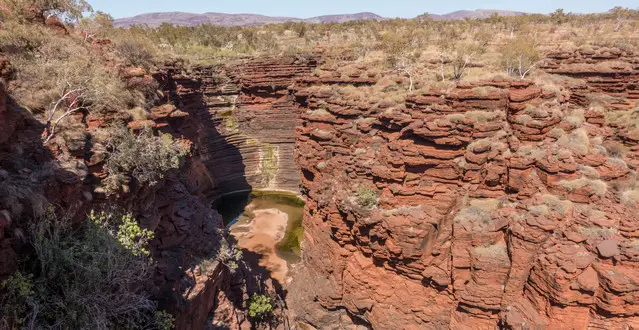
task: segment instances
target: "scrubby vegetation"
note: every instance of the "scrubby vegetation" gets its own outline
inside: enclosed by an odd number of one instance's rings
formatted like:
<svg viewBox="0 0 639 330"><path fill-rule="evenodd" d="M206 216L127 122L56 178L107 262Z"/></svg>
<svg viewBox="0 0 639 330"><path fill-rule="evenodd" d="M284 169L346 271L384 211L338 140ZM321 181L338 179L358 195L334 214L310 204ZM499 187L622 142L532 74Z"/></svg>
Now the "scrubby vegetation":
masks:
<svg viewBox="0 0 639 330"><path fill-rule="evenodd" d="M122 76L123 65L143 63L131 63L129 55L107 48L99 49L90 45L89 40L98 35L104 35L111 25L111 16L98 12L80 20L82 13L91 9L87 2L78 0L42 1L9 0L0 10L3 22L0 31L0 58L7 58L11 64L10 69L4 68L3 75L11 80L11 95L16 104L30 113L44 125L43 143L60 146L65 144L66 137L83 130L82 118L92 114L106 115L116 113L125 113L132 109L148 109L155 99L157 84L125 81ZM53 21L54 25L44 25L45 18ZM134 53L143 52L141 47L134 46ZM66 27L55 21L56 17L65 23ZM152 60L147 55L146 60Z"/></svg>
<svg viewBox="0 0 639 330"><path fill-rule="evenodd" d="M501 50L502 55L501 62L502 67L508 75L513 75L522 79L526 77L526 75L532 71L541 59L541 55L535 44L533 39L521 36L507 41Z"/></svg>
<svg viewBox="0 0 639 330"><path fill-rule="evenodd" d="M157 184L170 169L175 169L179 167L183 158L191 151L185 143L173 139L170 135L161 133L157 137L151 129L147 128L136 134L125 128L114 129L113 137L109 146L112 150L105 166L110 175L110 183L111 190L117 190L118 186L130 175L140 183L152 185Z"/></svg>
<svg viewBox="0 0 639 330"><path fill-rule="evenodd" d="M261 150L261 164L262 182L265 187L268 187L275 178L277 174L278 168L278 151L277 147L273 145L268 143L263 143Z"/></svg>
<svg viewBox="0 0 639 330"><path fill-rule="evenodd" d="M582 178L571 180L560 181L559 184L568 190L568 191L573 192L579 189L588 189L592 191L596 196L602 197L606 194L608 187L606 183L600 180L595 180L582 177Z"/></svg>
<svg viewBox="0 0 639 330"><path fill-rule="evenodd" d="M566 47L626 47L639 44L637 18L639 14L636 10L617 8L603 14L575 15L558 10L550 16L537 14L507 17L494 15L489 18L458 21L438 21L427 19L396 19L381 21L354 21L345 23L309 24L291 22L261 26L237 27L225 27L206 24L192 27L176 26L164 24L157 28L134 26L128 29L114 28L111 17L99 11L81 19L79 13L90 8L85 1L48 1L43 7L47 9L37 15L57 14L70 24L74 24L83 36L75 41L81 45L90 40L107 38L113 41L119 60L129 65L147 68L169 59L182 58L193 64L212 64L247 55L282 55L306 58L313 53L322 53L325 59L324 68L343 66L344 60L381 72L393 72L406 78L404 90L410 93L438 81L472 79L504 73L519 78L530 77L546 51L555 50L554 45L560 43ZM0 49L27 49L33 52L48 44L50 31L27 28L24 20L13 16L7 18L12 41ZM22 3L18 7L25 8L26 0L11 0L10 3Z"/></svg>
<svg viewBox="0 0 639 330"><path fill-rule="evenodd" d="M145 291L144 283L150 279L152 262L146 247L153 234L143 229L128 215L119 215L102 212L92 214L75 229L69 220L57 217L51 212L33 224L26 238L33 249L33 257L22 261L20 270L2 282L1 308L3 312L1 316L2 327L17 328L58 328L77 329L89 327L95 329L130 328L162 328L173 321L169 313L157 311L156 303L151 300L149 292Z"/></svg>
<svg viewBox="0 0 639 330"><path fill-rule="evenodd" d="M215 258L219 262L223 264L228 268L231 273L234 273L239 267L238 263L241 262L242 256L242 251L235 245L231 245L225 240L223 240Z"/></svg>
<svg viewBox="0 0 639 330"><path fill-rule="evenodd" d="M492 213L500 207L501 201L497 199L473 199L469 201L466 201L467 205L461 209L454 218L454 222L459 224L469 231L487 227L492 223L493 219Z"/></svg>
<svg viewBox="0 0 639 330"><path fill-rule="evenodd" d="M268 320L272 315L273 310L273 306L271 302L271 298L264 294L260 294L254 293L251 297L247 304L249 317L254 321L259 322L263 322Z"/></svg>
<svg viewBox="0 0 639 330"><path fill-rule="evenodd" d="M358 205L365 208L371 208L377 205L378 193L375 189L365 186L360 186L356 191L355 195L356 199Z"/></svg>
<svg viewBox="0 0 639 330"><path fill-rule="evenodd" d="M347 58L362 64L384 70L392 70L407 78L406 91L418 90L420 84L442 80L454 80L503 72L520 78L529 76L534 71L544 52L559 42L577 47L590 44L613 47L619 44L637 44L636 32L638 27L633 18L639 17L637 11L618 8L604 14L574 15L559 10L551 16L541 15L527 15L511 17L494 16L486 19L455 21L446 21L394 19L380 22L368 21L322 24L288 23L247 27L223 27L208 25L189 27L174 26L166 24L154 29L138 26L127 30L109 28L102 34L114 40L135 40L144 41L145 47L160 58L173 57L182 57L194 62L213 63L248 54L261 55L302 55L320 51L329 59L326 63L328 67Z"/></svg>
<svg viewBox="0 0 639 330"><path fill-rule="evenodd" d="M509 257L506 245L504 244L494 244L496 245L483 246L479 246L475 248L475 253L480 256L494 259L502 261L509 265Z"/></svg>

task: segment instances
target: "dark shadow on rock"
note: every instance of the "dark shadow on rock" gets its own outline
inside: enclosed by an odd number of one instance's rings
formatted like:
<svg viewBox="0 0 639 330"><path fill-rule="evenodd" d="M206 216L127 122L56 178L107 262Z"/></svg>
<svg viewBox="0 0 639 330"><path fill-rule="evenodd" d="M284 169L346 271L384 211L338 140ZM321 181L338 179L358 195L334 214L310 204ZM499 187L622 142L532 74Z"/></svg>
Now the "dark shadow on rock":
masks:
<svg viewBox="0 0 639 330"><path fill-rule="evenodd" d="M206 192L207 197L215 198L229 193L241 191L249 191L253 188L246 180L245 166L241 152L234 144L228 140L235 136L222 134L217 128L224 124L224 118L216 114L217 110L232 106L225 98L233 95L237 92L227 88L232 82L221 81L212 68L199 68L198 74L186 73L179 67L167 68L165 75L155 77L161 84L166 93L166 101L173 104L180 110L189 114L191 118L188 125L183 125L177 129L182 135L194 142L194 153L204 165L211 183Z"/></svg>
<svg viewBox="0 0 639 330"><path fill-rule="evenodd" d="M19 106L15 101L0 90L0 162L0 211L2 216L0 220L0 280L16 271L18 256L32 253L32 247L25 243L25 236L33 222L43 217L51 206L62 216L68 216L69 210L79 213L86 201L82 192L84 181L88 173L87 168L81 160L67 159L57 159L53 153L42 141L42 136L45 126L29 111ZM5 87L0 85L1 90Z"/></svg>
<svg viewBox="0 0 639 330"><path fill-rule="evenodd" d="M205 203L213 201L218 208L230 208L229 214L233 213L233 209L243 209L248 202L251 186L246 179L244 160L238 147L228 140L234 137L223 134L219 131L224 119L217 114L219 110L230 105L225 100L230 95L237 92L224 85L228 82L219 81L213 69L207 68L196 68L197 73L185 71L182 64L174 63L166 66L162 72L154 75L164 92L164 103L173 104L177 111L188 114L187 118L173 119L168 115L167 126L161 129L189 140L193 142L190 170L190 178L186 178L196 189L199 200ZM160 248L157 253L168 256L171 261L165 274L168 280L158 295L163 298L159 305L169 307L173 299L182 300L178 305L179 311L202 316L203 311L208 316L218 303L218 290L223 290L236 309L243 310L243 292L241 283L234 283L237 278L241 279L246 272L242 266L234 276L224 267L215 267L206 283L196 283L203 278L193 274L204 264L216 263L221 237L219 233L212 233L205 237L201 237L185 246L184 243L165 249ZM202 311L203 306L189 306L193 301L183 301L182 297L190 295L200 289L206 297L206 304L211 306L211 310ZM178 324L178 329L187 328L204 329L206 323L185 314L187 321L182 325ZM235 192L244 192L239 196L224 196ZM211 286L212 291L202 290L202 285ZM202 246L195 246L199 241ZM191 228L196 231L201 229Z"/></svg>

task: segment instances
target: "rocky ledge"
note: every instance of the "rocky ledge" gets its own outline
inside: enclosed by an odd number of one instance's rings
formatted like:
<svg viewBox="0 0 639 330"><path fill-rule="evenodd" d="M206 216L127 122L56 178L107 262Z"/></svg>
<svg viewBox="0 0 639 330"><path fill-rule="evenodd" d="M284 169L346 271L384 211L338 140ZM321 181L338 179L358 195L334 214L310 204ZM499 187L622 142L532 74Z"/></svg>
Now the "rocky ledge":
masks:
<svg viewBox="0 0 639 330"><path fill-rule="evenodd" d="M297 275L289 296L301 318L318 327L334 322L337 311L344 311L374 329L412 329L573 328L625 329L639 326L639 310L635 301L639 296L639 219L637 213L639 192L636 180L638 142L636 122L636 60L627 60L629 54L611 54L607 59L592 55L589 61L623 60L624 66L613 72L569 70L571 59L591 56L579 51L574 54L554 55L546 69L553 73L548 79L562 81L552 86L530 81L496 80L459 84L451 88L434 88L408 96L399 106L386 105L383 100L374 106L323 91L317 84L333 87L344 82L298 80L296 95L303 112L297 135L297 159L302 172L302 185L308 199L305 211L304 269ZM375 83L358 83L360 89ZM558 74L572 75L576 82ZM624 106L609 106L613 101Z"/></svg>

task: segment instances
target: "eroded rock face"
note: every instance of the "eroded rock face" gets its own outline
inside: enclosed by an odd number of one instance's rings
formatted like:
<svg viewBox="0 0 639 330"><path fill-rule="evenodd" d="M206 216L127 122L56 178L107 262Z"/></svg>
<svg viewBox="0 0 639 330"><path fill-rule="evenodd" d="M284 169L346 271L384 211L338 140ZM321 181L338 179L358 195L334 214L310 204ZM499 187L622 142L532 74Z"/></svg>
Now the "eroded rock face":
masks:
<svg viewBox="0 0 639 330"><path fill-rule="evenodd" d="M316 65L315 58L277 58L255 59L211 67L195 67L192 72L186 72L177 64L167 66L163 80L173 102L182 110L197 119L197 124L191 128L197 131L197 149L211 181L210 196L215 196L236 191L255 189L273 189L297 192L299 188L299 171L294 162L295 128L299 111L288 89L296 79L309 74Z"/></svg>
<svg viewBox="0 0 639 330"><path fill-rule="evenodd" d="M4 88L0 86L0 277L5 278L16 270L19 254L26 250L24 236L32 218L41 217L45 207L53 205L74 221L84 221L90 211L113 206L132 213L142 227L153 231L155 235L150 247L156 267L148 287L154 298L160 301L160 307L175 313L181 329L203 329L219 290L226 279L225 268L215 262L206 272L199 268L201 260L214 258L221 241L222 216L210 208L209 201L202 192L206 187L204 178L208 175L196 153L186 161L181 171L171 171L160 184L152 186L129 182L116 193L108 194L99 181L109 176L104 169L106 143L98 138L100 131L115 121L126 121L121 112L89 114L84 122L83 115L69 116L67 122L70 129L58 132L55 142L43 145L41 138L44 125L8 100ZM177 139L193 139L188 130L195 121L188 114L167 105L153 108L148 125L172 134ZM144 83L155 87L154 79L143 70L123 77L126 82Z"/></svg>
<svg viewBox="0 0 639 330"><path fill-rule="evenodd" d="M612 125L605 117L608 112L634 110L637 104L633 78L637 73L636 62L625 61L624 69L602 74L617 80L604 83L594 78L598 73L576 73L589 93L623 99L624 107L605 107L584 96L582 89L562 85L553 90L525 81L498 80L459 84L451 90L433 89L407 98L402 106L372 109L306 87L326 82L299 80L296 95L304 111L297 133L297 157L303 176L301 181L308 198L305 214L304 268L297 274L289 296L301 318L319 327L331 322L330 312L320 313L314 300L326 310L345 310L377 329L510 328L623 328L639 326L638 287L639 254L637 200L629 197L635 189L637 140L626 137L635 133L633 125ZM562 63L555 63L557 73L565 73ZM613 143L628 152L613 153ZM594 56L587 61L602 61Z"/></svg>
<svg viewBox="0 0 639 330"><path fill-rule="evenodd" d="M610 106L617 108L623 108L633 104L623 99L639 99L639 68L639 55L628 49L600 47L588 47L572 51L557 51L550 54L542 67L545 71L570 77L582 79L584 84L573 88L574 98L582 100L587 99L589 93L598 92L603 92L610 96L620 96L615 102L611 102Z"/></svg>

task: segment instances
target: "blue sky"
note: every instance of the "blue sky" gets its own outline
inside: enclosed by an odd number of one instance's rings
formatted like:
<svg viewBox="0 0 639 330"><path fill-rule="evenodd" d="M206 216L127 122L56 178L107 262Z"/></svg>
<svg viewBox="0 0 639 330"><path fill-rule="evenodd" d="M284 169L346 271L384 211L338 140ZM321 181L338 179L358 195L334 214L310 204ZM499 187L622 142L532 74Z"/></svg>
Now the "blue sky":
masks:
<svg viewBox="0 0 639 330"><path fill-rule="evenodd" d="M615 6L621 6L635 9L639 8L639 0L530 0L526 1L508 0L449 0L445 1L393 0L240 0L89 0L95 9L109 13L116 18L131 16L147 12L178 11L197 13L210 12L237 13L254 13L272 16L288 16L305 18L322 15L352 13L366 11L374 12L385 17L414 17L425 12L442 14L458 10L491 9L515 10L528 12L547 13L551 12L558 8L562 8L566 11L584 13L606 11Z"/></svg>

